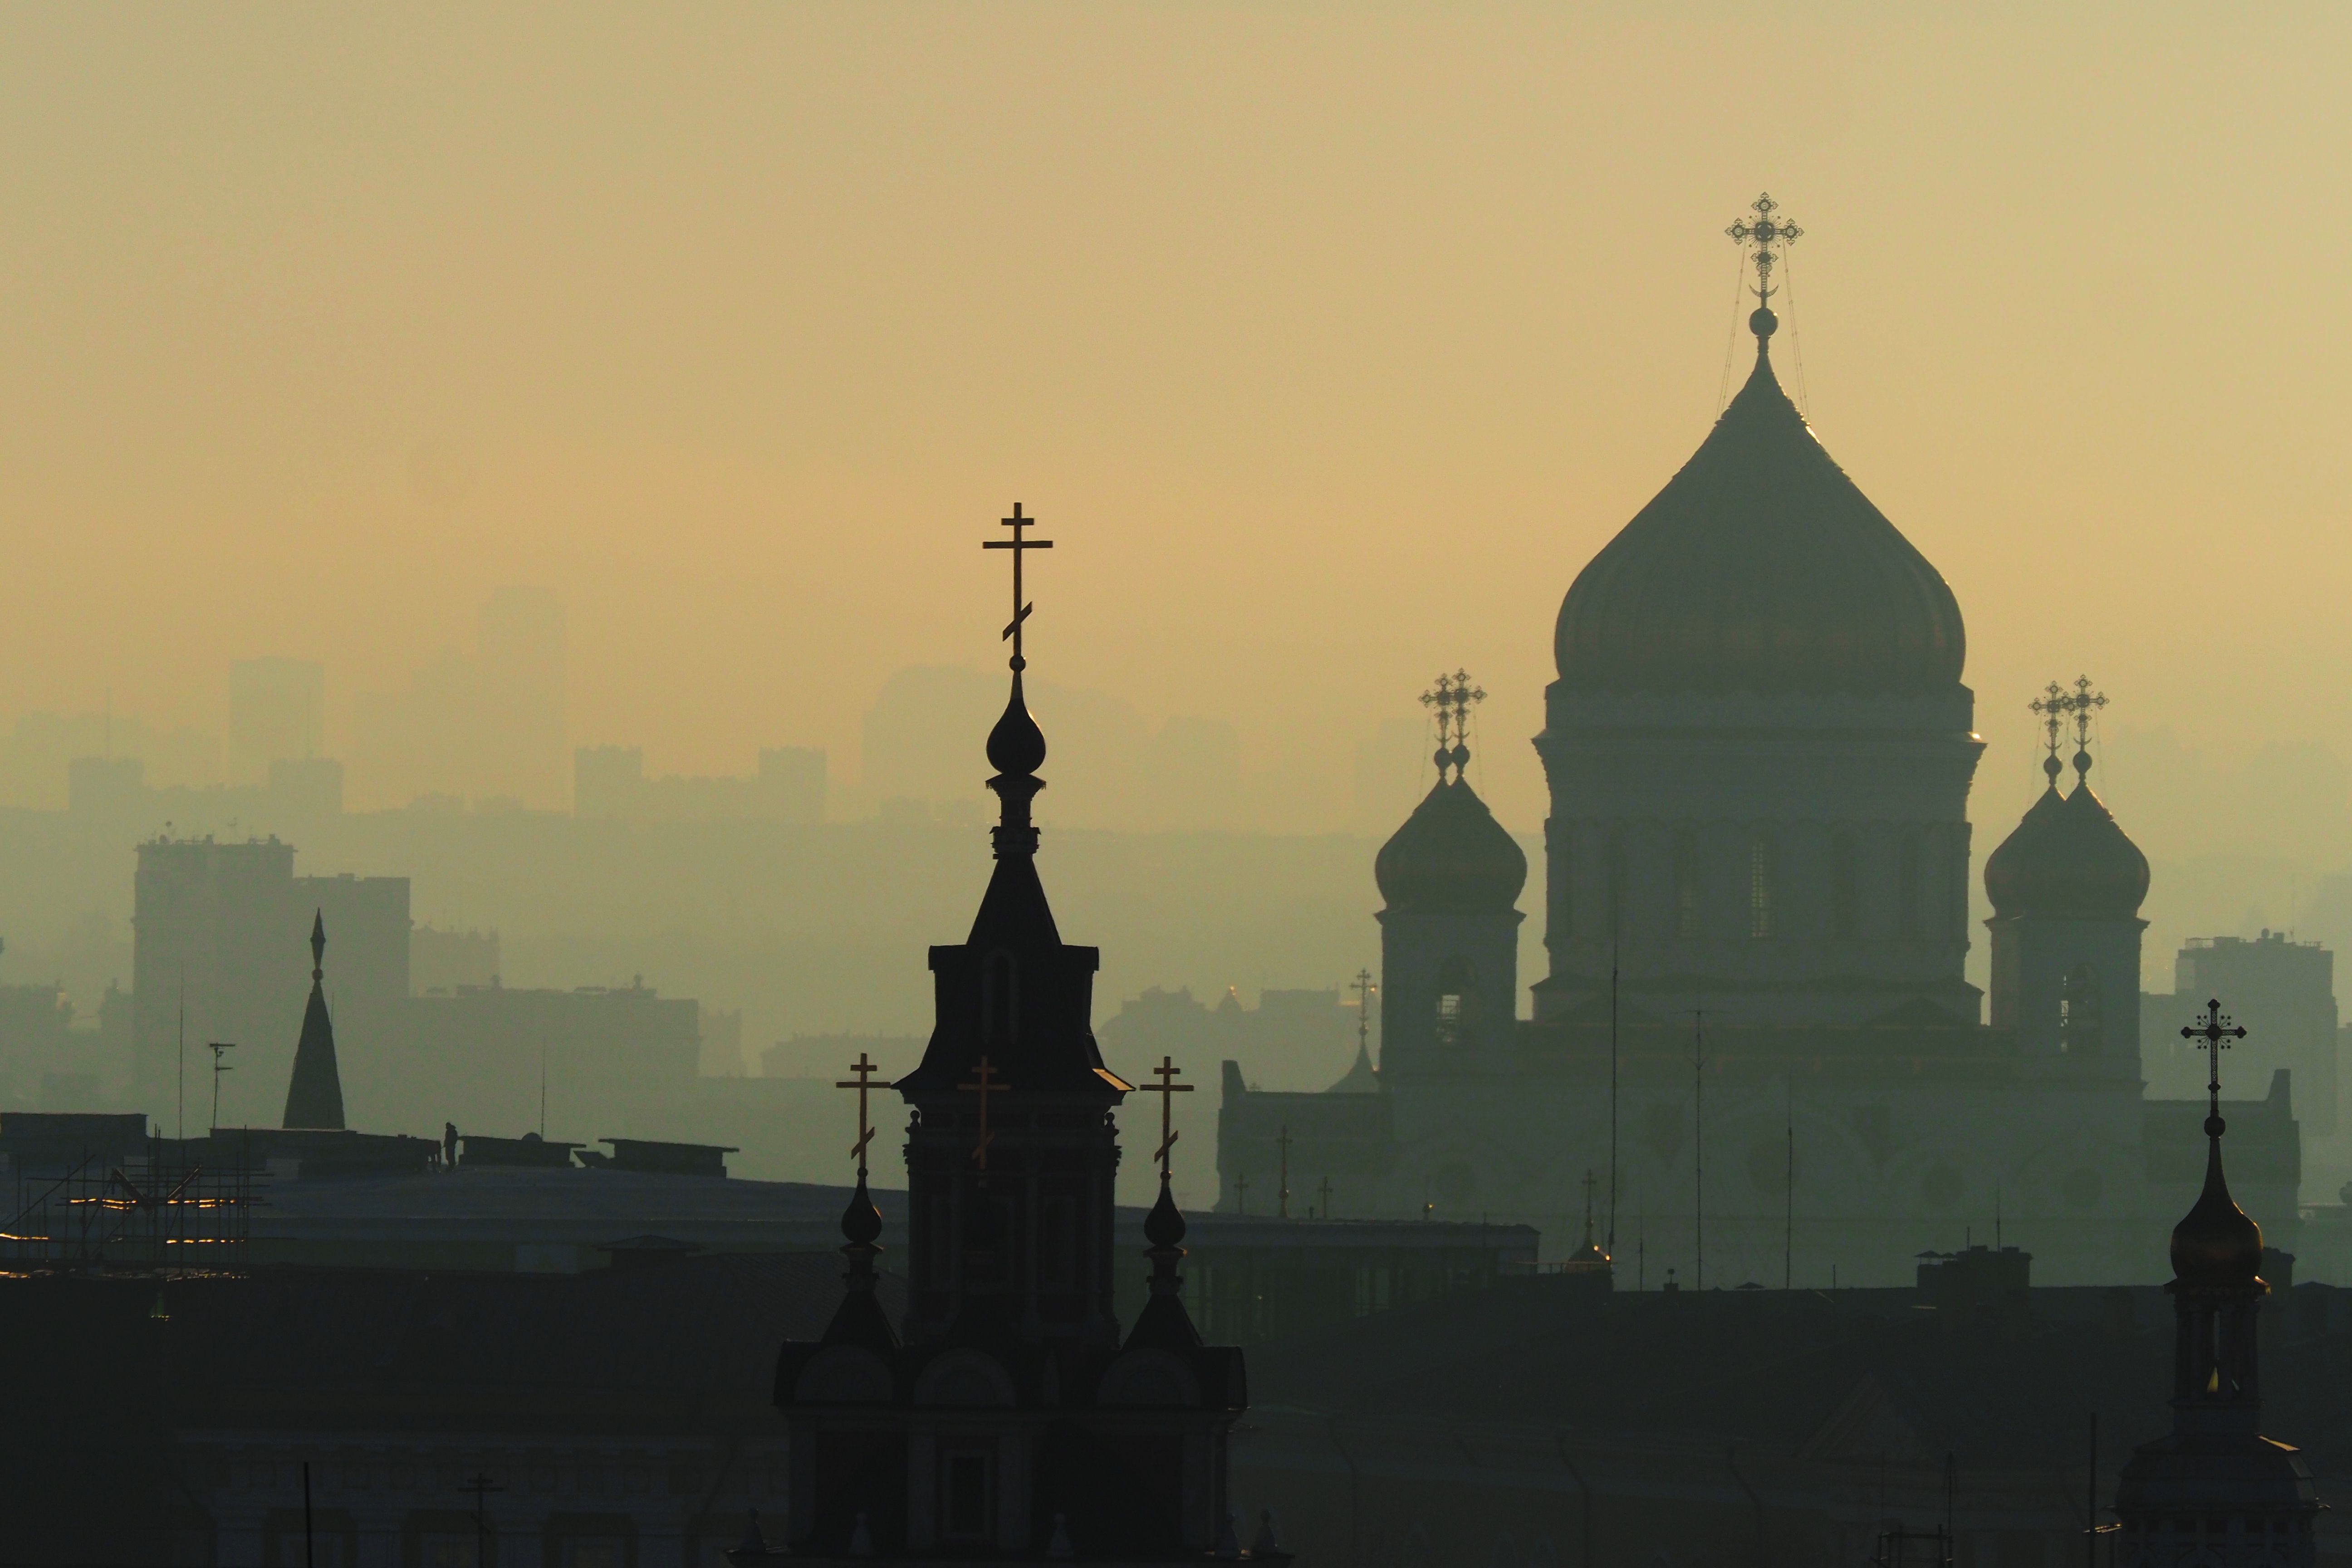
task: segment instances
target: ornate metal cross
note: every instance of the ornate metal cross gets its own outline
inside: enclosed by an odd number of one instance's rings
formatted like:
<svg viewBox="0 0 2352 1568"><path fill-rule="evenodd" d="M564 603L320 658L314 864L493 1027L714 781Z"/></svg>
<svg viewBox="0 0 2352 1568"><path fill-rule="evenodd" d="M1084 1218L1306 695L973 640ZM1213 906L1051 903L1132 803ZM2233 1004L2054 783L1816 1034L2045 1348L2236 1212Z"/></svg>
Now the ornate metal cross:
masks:
<svg viewBox="0 0 2352 1568"><path fill-rule="evenodd" d="M1149 1086L1148 1090L1162 1097L1162 1139L1153 1157L1159 1162L1163 1183L1171 1173L1170 1154L1180 1135L1172 1127L1172 1094L1181 1092L1192 1092L1195 1086L1173 1082L1181 1070L1173 1068L1171 1058L1164 1054L1162 1063L1150 1072L1161 1080L1157 1086Z"/></svg>
<svg viewBox="0 0 2352 1568"><path fill-rule="evenodd" d="M1357 994L1359 1004L1359 1051L1368 1056L1369 1012L1370 996L1377 990L1368 969L1360 969L1350 986Z"/></svg>
<svg viewBox="0 0 2352 1568"><path fill-rule="evenodd" d="M1749 206L1755 216L1752 221L1744 217L1724 231L1738 244L1754 247L1754 260L1759 283L1754 291L1760 302L1767 303L1775 290L1769 284L1770 272L1779 260L1774 247L1785 247L1801 237L1804 231L1794 223L1775 217L1780 207L1768 194L1761 194Z"/></svg>
<svg viewBox="0 0 2352 1568"><path fill-rule="evenodd" d="M959 1084L959 1090L979 1094L979 1129L973 1154L978 1169L984 1172L988 1167L988 1150L992 1141L988 1123L988 1100L992 1094L1004 1092L1007 1086L991 1081L995 1072L989 1058L983 1055L974 1068L977 1081Z"/></svg>
<svg viewBox="0 0 2352 1568"><path fill-rule="evenodd" d="M982 549L1012 551L1013 554L1013 618L1001 636L1013 641L1013 648L1009 668L1017 672L1026 668L1023 649L1023 626L1034 606L1024 602L1023 594L1024 557L1027 550L1053 548L1053 541L1026 539L1024 531L1037 524L1035 519L1023 515L1022 503L1016 502L1013 516L999 521L1014 531L1012 540L984 540Z"/></svg>
<svg viewBox="0 0 2352 1568"><path fill-rule="evenodd" d="M866 1151L875 1134L875 1130L867 1125L867 1100L872 1075L880 1068L870 1062L866 1052L862 1050L858 1061L846 1069L857 1075L855 1079L837 1081L835 1087L841 1089L854 1089L858 1092L857 1113L858 1138L850 1151L862 1178L867 1172Z"/></svg>
<svg viewBox="0 0 2352 1568"><path fill-rule="evenodd" d="M2046 771L2053 780L2061 769L2056 760L2065 717L2073 706L2063 688L2053 680L2046 688L2043 695L2029 702L2029 710L2039 716L2045 733L2045 748L2049 755Z"/></svg>
<svg viewBox="0 0 2352 1568"><path fill-rule="evenodd" d="M1436 716L1439 743L1435 757L1442 783L1450 765L1457 781L1470 756L1466 742L1466 729L1470 710L1486 698L1486 693L1477 688L1465 672L1458 668L1451 677L1441 673L1429 691L1423 693L1419 700Z"/></svg>
<svg viewBox="0 0 2352 1568"><path fill-rule="evenodd" d="M2249 1031L2242 1026L2232 1026L2230 1018L2220 1012L2218 999L2210 999L2201 1025L2183 1027L2180 1032L2183 1038L2200 1041L2199 1048L2207 1049L2210 1059L2209 1091L2212 1114L2218 1118L2219 1056L2221 1051L2229 1048L2231 1042L2245 1037Z"/></svg>

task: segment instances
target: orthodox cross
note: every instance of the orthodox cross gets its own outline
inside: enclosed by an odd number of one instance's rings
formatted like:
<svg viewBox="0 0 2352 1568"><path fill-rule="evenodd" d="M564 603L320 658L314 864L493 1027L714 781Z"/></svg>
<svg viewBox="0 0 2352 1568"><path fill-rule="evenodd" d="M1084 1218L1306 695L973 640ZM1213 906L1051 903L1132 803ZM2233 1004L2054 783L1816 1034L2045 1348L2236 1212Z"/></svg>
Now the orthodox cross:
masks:
<svg viewBox="0 0 2352 1568"><path fill-rule="evenodd" d="M1289 1192L1287 1184L1287 1154L1292 1140L1286 1124L1281 1127L1276 1141L1279 1155L1278 1217L1286 1218Z"/></svg>
<svg viewBox="0 0 2352 1568"><path fill-rule="evenodd" d="M2046 775L2054 782L2062 770L2057 759L2063 724L2073 704L2060 683L2053 681L2047 687L2043 695L2029 702L2029 710L2039 716L2045 734L2044 742L2048 756L2043 765Z"/></svg>
<svg viewBox="0 0 2352 1568"><path fill-rule="evenodd" d="M1368 969L1360 969L1350 987L1357 992L1359 1002L1359 1035L1360 1053L1368 1056L1369 1010L1370 996L1377 990Z"/></svg>
<svg viewBox="0 0 2352 1568"><path fill-rule="evenodd" d="M1024 556L1028 550L1053 548L1053 541L1025 539L1024 531L1037 524L1035 519L1024 516L1021 503L1016 502L1013 516L999 521L1014 531L1012 540L984 540L982 549L1013 551L1013 618L1001 636L1014 645L1009 668L1017 672L1026 668L1023 651L1023 626L1034 606L1024 602L1023 595Z"/></svg>
<svg viewBox="0 0 2352 1568"><path fill-rule="evenodd" d="M1321 1218L1328 1220L1331 1217L1330 1213L1331 1184L1327 1174L1321 1181L1318 1187L1319 1207L1318 1212Z"/></svg>
<svg viewBox="0 0 2352 1568"><path fill-rule="evenodd" d="M1161 1080L1159 1085L1149 1087L1148 1091L1159 1094L1162 1099L1162 1139L1154 1157L1160 1163L1161 1177L1164 1183L1170 1176L1170 1157L1172 1146L1180 1135L1172 1127L1172 1094L1180 1092L1192 1092L1194 1086L1173 1082L1181 1070L1173 1068L1171 1058L1163 1055L1163 1063L1150 1072Z"/></svg>
<svg viewBox="0 0 2352 1568"><path fill-rule="evenodd" d="M508 1489L501 1485L495 1483L486 1472L479 1472L457 1489L472 1494L476 1499L477 1553L477 1568L483 1568L487 1538L486 1502L488 1494Z"/></svg>
<svg viewBox="0 0 2352 1568"><path fill-rule="evenodd" d="M2209 999L2207 1013L2200 1025L2182 1027L2182 1038L2199 1041L2199 1048L2206 1049L2210 1055L2209 1096L2211 1116L2218 1120L2219 1054L2234 1040L2244 1038L2249 1031L2242 1026L2232 1026L2230 1018L2220 1012L2218 999Z"/></svg>
<svg viewBox="0 0 2352 1568"><path fill-rule="evenodd" d="M1768 305L1769 297L1776 291L1769 283L1771 270L1780 259L1773 247L1791 244L1804 233L1795 223L1775 217L1780 205L1765 193L1749 205L1755 219L1741 218L1724 232L1743 247L1753 246L1758 281L1755 292L1760 303Z"/></svg>
<svg viewBox="0 0 2352 1568"><path fill-rule="evenodd" d="M856 1163L858 1173L862 1178L867 1172L866 1152L875 1134L874 1129L867 1125L867 1099L873 1074L879 1070L877 1066L870 1062L866 1053L861 1049L860 1058L847 1069L857 1075L853 1080L838 1080L835 1087L846 1089L854 1089L858 1092L857 1113L858 1136L850 1152Z"/></svg>
<svg viewBox="0 0 2352 1568"><path fill-rule="evenodd" d="M988 1100L991 1094L1004 1092L1006 1086L991 1081L996 1070L984 1054L975 1068L976 1081L959 1084L959 1090L977 1093L980 1097L978 1139L972 1152L978 1167L983 1173L988 1168L988 1150L992 1141L988 1125Z"/></svg>
<svg viewBox="0 0 2352 1568"><path fill-rule="evenodd" d="M1487 696L1459 668L1450 676L1441 674L1431 689L1422 695L1420 701L1435 714L1438 729L1438 746L1434 758L1442 783L1450 765L1457 781L1470 756L1466 742L1466 729L1470 710Z"/></svg>
<svg viewBox="0 0 2352 1568"><path fill-rule="evenodd" d="M1245 1200L1246 1193L1249 1183L1245 1171L1237 1173L1234 1185L1236 1194L1237 1212L1246 1215Z"/></svg>

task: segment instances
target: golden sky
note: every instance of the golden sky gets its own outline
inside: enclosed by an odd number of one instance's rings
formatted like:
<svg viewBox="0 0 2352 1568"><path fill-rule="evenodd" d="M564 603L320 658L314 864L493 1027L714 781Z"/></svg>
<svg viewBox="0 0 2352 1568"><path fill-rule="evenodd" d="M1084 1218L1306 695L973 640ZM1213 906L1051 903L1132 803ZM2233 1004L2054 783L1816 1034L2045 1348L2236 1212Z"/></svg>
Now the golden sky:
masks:
<svg viewBox="0 0 2352 1568"><path fill-rule="evenodd" d="M746 771L758 744L824 743L853 774L859 716L896 667L995 660L1003 563L975 547L1018 498L1059 542L1036 575L1034 658L1058 681L1115 691L1151 716L1228 716L1265 765L1326 769L1344 797L1350 748L1457 663L1490 690L1480 772L1507 822L1532 828L1543 809L1533 752L1557 604L1577 571L1704 437L1734 342L1732 219L1766 186L1801 225L1789 347L1827 447L1956 587L1988 752L1975 816L2002 820L2036 782L2025 701L2045 680L2088 669L2115 699L2108 725L2171 731L2218 756L2302 736L2352 753L2346 525L2352 13L2340 6L856 4L15 6L0 12L0 479L11 556L0 585L0 715L99 707L219 730L230 658L279 653L326 661L333 721L471 631L496 585L545 584L569 606L574 738L645 743L655 771Z"/></svg>

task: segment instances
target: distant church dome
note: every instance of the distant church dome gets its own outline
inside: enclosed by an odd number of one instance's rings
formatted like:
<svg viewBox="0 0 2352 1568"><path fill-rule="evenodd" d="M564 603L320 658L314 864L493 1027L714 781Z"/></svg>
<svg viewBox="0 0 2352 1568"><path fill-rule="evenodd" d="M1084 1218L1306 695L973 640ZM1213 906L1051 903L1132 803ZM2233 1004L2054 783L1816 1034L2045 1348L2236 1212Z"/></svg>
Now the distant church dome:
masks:
<svg viewBox="0 0 2352 1568"><path fill-rule="evenodd" d="M2209 1137L2209 1163L2205 1184L2197 1202L2173 1230L2168 1255L2177 1279L2189 1285L2217 1288L2244 1287L2258 1280L2263 1247L2260 1226L2231 1199L2221 1170L2218 1135Z"/></svg>
<svg viewBox="0 0 2352 1568"><path fill-rule="evenodd" d="M1985 862L1984 883L1996 917L2035 916L2106 921L2135 919L2150 886L2150 864L2087 784L2088 754L2077 752L2078 781L2071 794L2062 798L2056 790L2057 764L2054 755L2046 764L2052 782L2018 826Z"/></svg>
<svg viewBox="0 0 2352 1568"><path fill-rule="evenodd" d="M1645 693L1822 692L1899 696L1945 693L1960 681L1966 647L1962 617L1950 587L1831 458L1774 377L1768 354L1772 312L1758 310L1759 353L1752 374L1691 459L1580 573L1567 595L1555 627L1555 660L1563 688L1577 691Z"/></svg>
<svg viewBox="0 0 2352 1568"><path fill-rule="evenodd" d="M1374 867L1377 884L1388 906L1462 910L1497 910L1512 909L1524 885L1528 868L1525 854L1467 783L1458 775L1440 781L1380 851Z"/></svg>

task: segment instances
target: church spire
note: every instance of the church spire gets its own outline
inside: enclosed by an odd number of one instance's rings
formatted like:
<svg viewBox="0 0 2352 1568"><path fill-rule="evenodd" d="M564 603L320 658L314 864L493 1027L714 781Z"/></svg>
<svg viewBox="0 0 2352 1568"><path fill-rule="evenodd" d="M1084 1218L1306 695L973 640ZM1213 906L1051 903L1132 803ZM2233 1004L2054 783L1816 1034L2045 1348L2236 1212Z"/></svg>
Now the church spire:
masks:
<svg viewBox="0 0 2352 1568"><path fill-rule="evenodd" d="M312 986L308 998L282 1121L285 1128L341 1130L346 1124L331 1019L323 994L323 952L326 944L322 910L314 911L314 927L309 942L313 958Z"/></svg>

